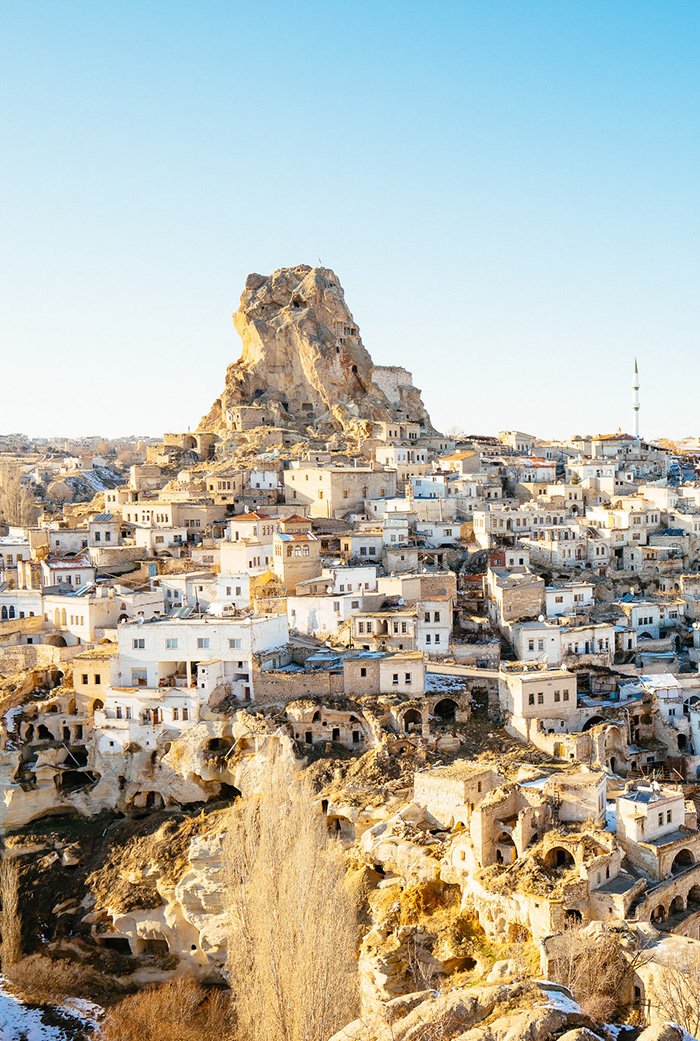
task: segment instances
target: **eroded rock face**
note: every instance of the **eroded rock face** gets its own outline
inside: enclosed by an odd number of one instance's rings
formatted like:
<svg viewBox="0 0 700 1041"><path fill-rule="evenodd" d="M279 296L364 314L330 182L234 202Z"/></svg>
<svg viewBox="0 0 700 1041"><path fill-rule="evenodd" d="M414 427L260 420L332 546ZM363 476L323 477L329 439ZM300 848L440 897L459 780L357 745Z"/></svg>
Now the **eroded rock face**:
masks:
<svg viewBox="0 0 700 1041"><path fill-rule="evenodd" d="M354 434L368 433L370 421L397 420L420 422L427 431L432 431L429 417L409 372L401 368L375 366L360 337L359 329L345 301L344 292L336 275L328 268L301 265L277 270L270 276L250 274L233 320L244 346L240 360L228 367L224 392L200 423L200 429L222 434L254 425L288 426Z"/></svg>

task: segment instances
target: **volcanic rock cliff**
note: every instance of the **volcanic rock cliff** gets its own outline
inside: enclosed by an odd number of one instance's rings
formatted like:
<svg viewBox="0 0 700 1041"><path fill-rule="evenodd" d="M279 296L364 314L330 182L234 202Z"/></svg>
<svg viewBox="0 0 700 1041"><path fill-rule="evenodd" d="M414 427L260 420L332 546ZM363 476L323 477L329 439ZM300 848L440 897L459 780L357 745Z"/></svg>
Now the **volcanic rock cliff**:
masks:
<svg viewBox="0 0 700 1041"><path fill-rule="evenodd" d="M375 366L360 337L358 326L348 308L337 276L329 268L302 266L279 269L269 276L249 274L233 323L243 342L242 358L228 367L224 392L201 422L199 429L223 435L264 425L304 430L311 426L317 432L367 436L373 421L389 420L418 422L427 434L432 432L430 418L409 373L404 368Z"/></svg>

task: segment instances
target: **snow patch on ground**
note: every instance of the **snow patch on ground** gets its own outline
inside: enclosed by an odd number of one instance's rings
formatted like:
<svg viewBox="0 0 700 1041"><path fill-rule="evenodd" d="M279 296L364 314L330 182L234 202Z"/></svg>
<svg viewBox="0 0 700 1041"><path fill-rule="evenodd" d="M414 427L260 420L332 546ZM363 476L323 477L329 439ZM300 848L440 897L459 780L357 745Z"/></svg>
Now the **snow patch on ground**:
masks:
<svg viewBox="0 0 700 1041"><path fill-rule="evenodd" d="M79 999L68 999L61 1005L45 1009L38 1007L25 1005L20 999L8 991L4 977L0 976L0 1041L79 1041L80 1037L88 1038L97 1025L103 1010L90 1002Z"/></svg>
<svg viewBox="0 0 700 1041"><path fill-rule="evenodd" d="M565 1013L580 1015L582 1013L581 1006L570 996L558 990L553 990L543 987L544 992L548 999L546 1007L554 1008Z"/></svg>

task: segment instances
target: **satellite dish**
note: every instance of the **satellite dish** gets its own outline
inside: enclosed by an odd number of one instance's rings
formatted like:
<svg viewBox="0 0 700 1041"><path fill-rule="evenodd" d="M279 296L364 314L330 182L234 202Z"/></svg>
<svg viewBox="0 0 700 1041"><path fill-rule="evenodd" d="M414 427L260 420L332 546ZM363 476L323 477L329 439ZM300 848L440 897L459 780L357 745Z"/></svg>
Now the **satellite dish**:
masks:
<svg viewBox="0 0 700 1041"><path fill-rule="evenodd" d="M400 597L398 600L398 604L399 606L403 606L404 604L404 598Z"/></svg>
<svg viewBox="0 0 700 1041"><path fill-rule="evenodd" d="M538 620L540 623L544 621L545 616L541 614L538 616Z"/></svg>

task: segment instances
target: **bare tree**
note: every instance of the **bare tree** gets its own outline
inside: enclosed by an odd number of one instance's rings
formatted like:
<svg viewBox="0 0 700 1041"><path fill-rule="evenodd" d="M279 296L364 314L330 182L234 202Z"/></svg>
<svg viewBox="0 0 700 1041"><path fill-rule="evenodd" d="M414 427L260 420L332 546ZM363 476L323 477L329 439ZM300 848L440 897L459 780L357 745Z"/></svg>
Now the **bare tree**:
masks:
<svg viewBox="0 0 700 1041"><path fill-rule="evenodd" d="M680 958L674 965L664 965L661 971L654 974L652 986L648 995L651 1008L658 1013L659 1018L676 1023L694 1037L700 1033L700 949L691 949L684 959Z"/></svg>
<svg viewBox="0 0 700 1041"><path fill-rule="evenodd" d="M4 973L21 958L21 918L19 908L19 870L17 861L5 853L0 861L0 962Z"/></svg>
<svg viewBox="0 0 700 1041"><path fill-rule="evenodd" d="M305 777L296 775L289 764L278 758L263 778L261 796L241 799L231 812L224 853L229 899L228 974L234 997L239 1041L323 1041L354 1018L357 1011L357 896L348 886L340 844L329 839L325 818L316 809L311 785Z"/></svg>
<svg viewBox="0 0 700 1041"><path fill-rule="evenodd" d="M19 467L0 461L0 517L4 523L14 525L30 525L36 522L36 505L35 500L29 489L23 485Z"/></svg>
<svg viewBox="0 0 700 1041"><path fill-rule="evenodd" d="M624 941L619 933L608 930L594 933L577 923L569 927L558 937L550 972L552 979L568 988L586 1013L594 1018L607 1019L614 1013L616 1007L624 998L625 987L638 967L651 957L642 943L638 941L630 934L625 934Z"/></svg>

